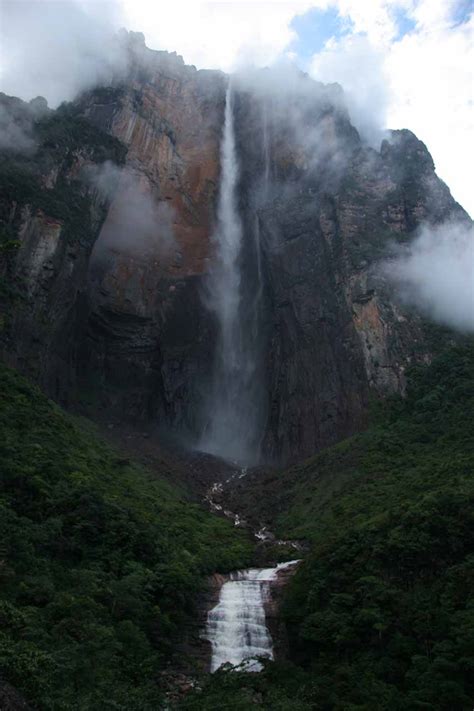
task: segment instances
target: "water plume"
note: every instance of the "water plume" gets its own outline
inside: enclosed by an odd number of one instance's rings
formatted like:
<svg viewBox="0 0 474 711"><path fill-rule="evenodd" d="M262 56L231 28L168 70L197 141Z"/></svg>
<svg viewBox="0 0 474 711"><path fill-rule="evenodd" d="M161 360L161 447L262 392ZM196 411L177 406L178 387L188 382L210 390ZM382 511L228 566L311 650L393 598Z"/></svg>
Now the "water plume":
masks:
<svg viewBox="0 0 474 711"><path fill-rule="evenodd" d="M221 180L217 214L217 226L213 238L215 251L214 262L207 284L206 305L216 318L217 330L217 342L210 393L206 399L204 417L205 425L199 448L221 457L242 463L253 462L258 458L257 429L257 408L253 402L252 394L253 382L256 372L256 359L245 333L245 326L242 315L243 306L241 277L242 269L243 226L238 211L236 196L239 174L235 136L232 87L229 82L226 94L224 124L221 145Z"/></svg>

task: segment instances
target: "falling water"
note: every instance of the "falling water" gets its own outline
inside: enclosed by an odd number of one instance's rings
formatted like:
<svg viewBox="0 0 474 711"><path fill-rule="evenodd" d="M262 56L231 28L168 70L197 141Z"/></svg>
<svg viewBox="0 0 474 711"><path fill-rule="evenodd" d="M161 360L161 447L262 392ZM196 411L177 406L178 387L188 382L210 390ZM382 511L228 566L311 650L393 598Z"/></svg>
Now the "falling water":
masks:
<svg viewBox="0 0 474 711"><path fill-rule="evenodd" d="M232 89L229 82L226 95L225 116L221 147L221 180L217 216L217 228L213 239L215 247L215 262L208 281L207 300L208 308L215 313L218 329L218 338L210 396L206 399L205 427L199 448L221 457L240 462L250 462L256 459L256 408L252 397L255 372L255 359L251 344L244 334L248 324L243 323L242 308L241 261L243 230L236 203L236 191L239 175L235 141Z"/></svg>
<svg viewBox="0 0 474 711"><path fill-rule="evenodd" d="M262 108L262 120L263 146L262 144L263 152L263 157L264 171L263 175L264 183L264 198L267 199L269 194L270 174L270 138L268 112L268 104L267 100L264 100Z"/></svg>
<svg viewBox="0 0 474 711"><path fill-rule="evenodd" d="M268 596L270 584L277 576L279 570L296 565L299 561L289 561L272 568L260 569L250 569L233 573L229 581L222 586L218 604L208 614L206 636L212 643L211 673L227 662L236 665L249 660L245 666L245 671L259 671L261 667L256 658L261 657L273 659L273 643L266 625L264 605Z"/></svg>

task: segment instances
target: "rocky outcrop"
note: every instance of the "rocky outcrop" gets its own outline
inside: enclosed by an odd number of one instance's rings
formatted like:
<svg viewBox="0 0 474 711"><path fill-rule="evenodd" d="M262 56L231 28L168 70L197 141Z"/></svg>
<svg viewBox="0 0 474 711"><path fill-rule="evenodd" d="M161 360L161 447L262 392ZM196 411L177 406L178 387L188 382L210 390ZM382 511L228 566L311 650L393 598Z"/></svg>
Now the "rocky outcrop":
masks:
<svg viewBox="0 0 474 711"><path fill-rule="evenodd" d="M292 565L278 571L275 579L271 581L268 591L268 597L265 604L265 609L266 623L272 639L274 659L278 661L285 660L288 656L288 640L286 627L281 615L281 606L283 602L285 589L291 578L297 571L299 565Z"/></svg>

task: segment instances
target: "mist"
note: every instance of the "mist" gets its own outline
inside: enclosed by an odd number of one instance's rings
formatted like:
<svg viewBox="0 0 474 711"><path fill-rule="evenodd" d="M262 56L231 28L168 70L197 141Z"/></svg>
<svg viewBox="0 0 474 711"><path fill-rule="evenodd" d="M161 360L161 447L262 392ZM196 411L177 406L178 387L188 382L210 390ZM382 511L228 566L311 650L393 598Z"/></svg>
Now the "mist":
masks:
<svg viewBox="0 0 474 711"><path fill-rule="evenodd" d="M37 147L34 134L34 122L49 112L45 98L37 97L27 104L17 98L0 93L0 150L15 153L33 153Z"/></svg>
<svg viewBox="0 0 474 711"><path fill-rule="evenodd" d="M136 258L166 260L175 246L175 241L173 229L174 209L165 201L160 201L152 194L148 181L138 174L129 169L121 169L107 161L101 168L89 168L84 173L83 178L97 189L100 196L112 202L94 252L94 259L101 259L111 252L116 252Z"/></svg>
<svg viewBox="0 0 474 711"><path fill-rule="evenodd" d="M419 234L405 251L383 265L383 272L396 287L401 300L407 304L415 307L434 321L464 332L474 332L474 227L465 223L446 223L439 226L433 227L426 225L422 227Z"/></svg>
<svg viewBox="0 0 474 711"><path fill-rule="evenodd" d="M24 119L17 116L10 106L0 103L0 150L12 151L23 153L29 153L34 150L35 144L32 133L32 124Z"/></svg>
<svg viewBox="0 0 474 711"><path fill-rule="evenodd" d="M343 38L337 42L328 43L324 50L313 57L310 72L312 77L323 82L338 82L344 89L345 100L351 120L364 141L378 151L386 132L387 113L389 100L388 81L383 68L383 54L371 44L365 35L356 35Z"/></svg>
<svg viewBox="0 0 474 711"><path fill-rule="evenodd" d="M277 175L279 196L290 190L296 174L299 181L308 179L313 185L324 183L326 191L336 188L354 148L357 137L356 132L349 126L349 117L343 89L337 84L324 84L311 78L289 62L280 62L269 68L240 70L232 79L238 91L246 93L252 97L251 105L260 107L264 151L281 166L293 164L295 175ZM260 191L267 197L272 197L273 191L268 179L274 171L270 170L270 176L265 176L265 190ZM285 156L284 151L290 150L291 158L289 154Z"/></svg>
<svg viewBox="0 0 474 711"><path fill-rule="evenodd" d="M120 21L120 5L113 2L93 2L81 3L75 0L56 2L52 0L25 1L5 0L1 3L0 16L0 91L28 100L38 95L43 95L54 109L63 101L71 100L81 91L100 83L109 83L126 72L128 59L124 45L116 34Z"/></svg>

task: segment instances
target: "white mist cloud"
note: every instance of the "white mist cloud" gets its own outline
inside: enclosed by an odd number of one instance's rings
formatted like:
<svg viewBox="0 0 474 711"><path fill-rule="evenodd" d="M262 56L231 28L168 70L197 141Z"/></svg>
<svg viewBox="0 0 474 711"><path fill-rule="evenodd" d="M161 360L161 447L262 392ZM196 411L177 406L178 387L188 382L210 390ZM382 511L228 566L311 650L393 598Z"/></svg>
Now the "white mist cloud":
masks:
<svg viewBox="0 0 474 711"><path fill-rule="evenodd" d="M142 258L162 258L168 256L175 245L173 229L174 210L166 201L157 201L151 192L148 180L128 169L121 169L107 161L100 168L90 167L84 174L85 179L96 187L104 198L112 201L108 214L94 251L94 256L102 255L108 251L114 251Z"/></svg>
<svg viewBox="0 0 474 711"><path fill-rule="evenodd" d="M402 300L418 308L433 320L460 330L474 332L474 228L464 223L448 223L435 227L424 226L417 237L404 252L394 260L385 263L383 270L386 275L397 287Z"/></svg>
<svg viewBox="0 0 474 711"><path fill-rule="evenodd" d="M21 152L29 152L33 150L35 145L32 135L32 127L24 121L19 121L9 107L0 104L0 149L3 150Z"/></svg>
<svg viewBox="0 0 474 711"><path fill-rule="evenodd" d="M273 63L284 51L295 37L295 33L290 24L295 15L304 13L314 5L328 5L327 1L315 2L310 0L258 1L233 1L207 2L203 0L176 0L165 4L157 3L155 8L148 0L123 0L127 29L144 32L148 46L181 53L186 62L201 68L211 68L229 71L242 64L264 66Z"/></svg>
<svg viewBox="0 0 474 711"><path fill-rule="evenodd" d="M113 35L120 21L121 9L118 3L41 0L2 0L0 8L0 88L3 92L28 100L39 95L45 96L51 106L56 107L61 101L73 99L80 91L101 82L110 82L113 77L125 71L127 59L120 42Z"/></svg>
<svg viewBox="0 0 474 711"><path fill-rule="evenodd" d="M16 153L28 153L33 152L36 148L34 126L34 121L42 117L49 111L45 100L38 97L34 99L27 104L16 98L8 97L0 92L0 150Z"/></svg>
<svg viewBox="0 0 474 711"><path fill-rule="evenodd" d="M455 19L459 3L442 0L371 0L365 3L358 0L333 0L340 14L353 22L353 32L341 38L332 38L321 51L313 56L310 71L314 77L323 81L339 81L347 94L350 113L355 125L369 142L377 144L380 133L376 130L409 128L426 143L433 157L438 175L448 184L455 198L470 212L474 213L474 194L471 183L474 137L472 108L474 79L474 19L472 15L461 23ZM396 17L401 11L411 23L411 29L399 38Z"/></svg>
<svg viewBox="0 0 474 711"><path fill-rule="evenodd" d="M410 128L428 147L433 157L438 175L448 184L455 198L470 212L474 215L474 191L472 187L472 164L474 157L473 104L474 92L474 19L456 26L443 19L452 3L443 3L444 14L439 12L425 18L416 31L407 35L392 45L386 56L385 69L387 73L389 101L387 120L391 128Z"/></svg>
<svg viewBox="0 0 474 711"><path fill-rule="evenodd" d="M371 43L366 35L349 35L339 40L329 41L321 52L314 56L311 63L310 73L317 80L328 83L337 82L343 87L351 119L361 135L372 147L379 149L381 141L384 136L389 98L387 87L387 78L384 68L384 56L382 50Z"/></svg>

